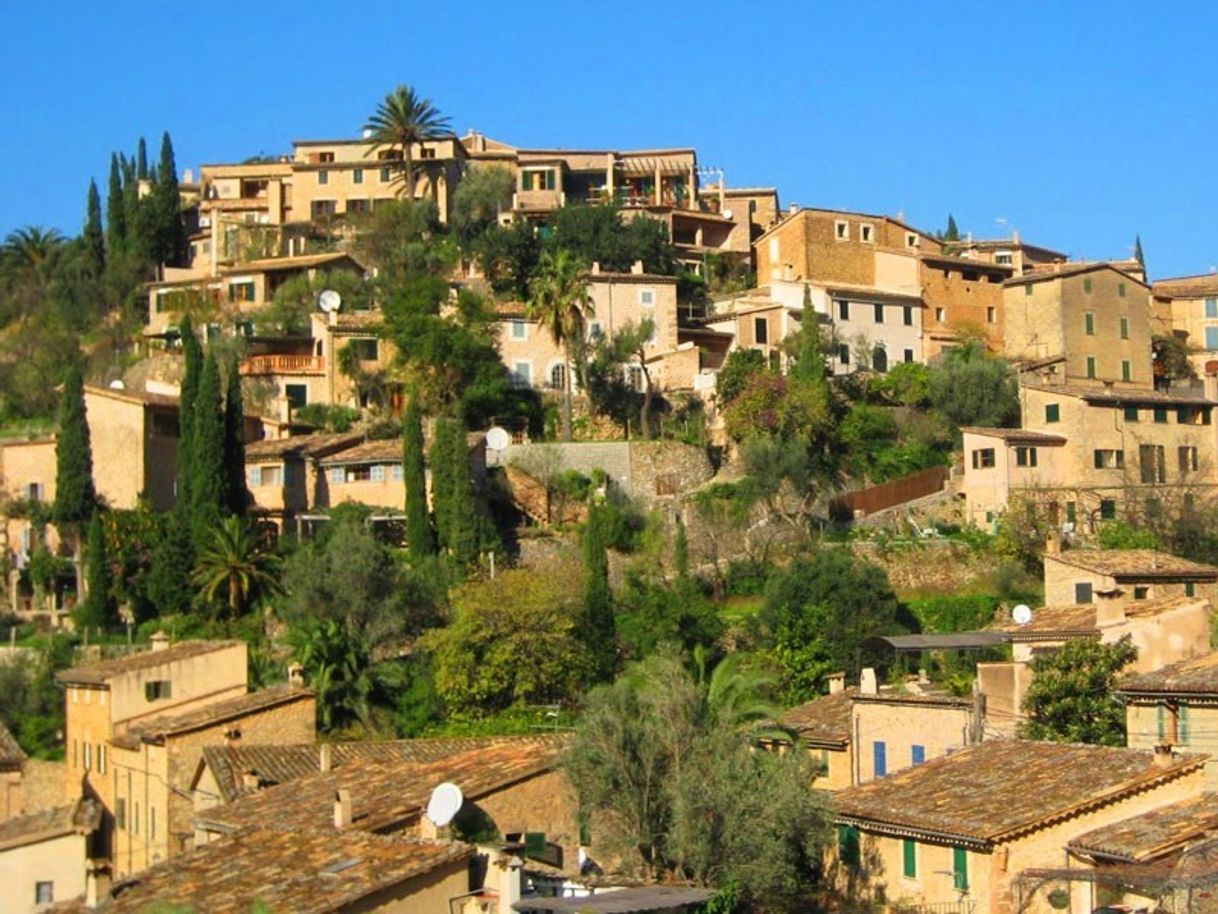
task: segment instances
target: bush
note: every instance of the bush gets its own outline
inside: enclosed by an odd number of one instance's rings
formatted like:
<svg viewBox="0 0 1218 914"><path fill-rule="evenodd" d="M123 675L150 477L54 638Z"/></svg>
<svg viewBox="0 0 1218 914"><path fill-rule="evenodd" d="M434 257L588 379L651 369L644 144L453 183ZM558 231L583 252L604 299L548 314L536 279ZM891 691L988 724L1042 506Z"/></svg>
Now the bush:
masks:
<svg viewBox="0 0 1218 914"><path fill-rule="evenodd" d="M974 631L985 627L992 622L1000 601L996 595L986 594L934 596L907 600L908 607L927 633L948 633Z"/></svg>
<svg viewBox="0 0 1218 914"><path fill-rule="evenodd" d="M296 410L294 416L300 422L331 432L341 433L348 431L359 418L360 414L356 409L347 406L318 403L310 403Z"/></svg>
<svg viewBox="0 0 1218 914"><path fill-rule="evenodd" d="M633 552L640 547L643 534L647 526L647 517L639 507L626 495L614 487L610 487L600 515L601 531L605 545L620 552Z"/></svg>
<svg viewBox="0 0 1218 914"><path fill-rule="evenodd" d="M725 575L725 588L727 596L759 596L763 594L767 583L774 570L772 565L758 560L745 559L729 561Z"/></svg>

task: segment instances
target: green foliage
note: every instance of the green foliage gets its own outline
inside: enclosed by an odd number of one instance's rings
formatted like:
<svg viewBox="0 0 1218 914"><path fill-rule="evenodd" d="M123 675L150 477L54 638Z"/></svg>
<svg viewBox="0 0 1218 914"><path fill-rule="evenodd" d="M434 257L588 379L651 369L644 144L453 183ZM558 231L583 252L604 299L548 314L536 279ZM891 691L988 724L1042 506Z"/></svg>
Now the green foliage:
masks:
<svg viewBox="0 0 1218 914"><path fill-rule="evenodd" d="M193 406L191 422L190 462L191 478L188 488L191 497L190 516L192 536L197 550L202 550L210 543L214 530L226 512L224 494L226 481L224 421L219 370L214 354L208 353L205 360Z"/></svg>
<svg viewBox="0 0 1218 914"><path fill-rule="evenodd" d="M222 508L228 515L243 516L251 500L251 496L246 487L245 462L245 436L243 396L237 358L233 357L229 364L227 387L224 405L223 426L223 437L224 485L222 501Z"/></svg>
<svg viewBox="0 0 1218 914"><path fill-rule="evenodd" d="M167 526L171 523L172 515L161 515L150 510L145 503L130 510L108 510L103 515L106 556L112 572L114 593L119 603L129 607L138 625L155 614L156 608L147 591L149 574L154 553L166 537Z"/></svg>
<svg viewBox="0 0 1218 914"><path fill-rule="evenodd" d="M1023 702L1027 720L1020 732L1023 738L1064 742L1122 746L1126 744L1124 707L1113 694L1118 678L1124 669L1137 658L1137 649L1127 634L1118 642L1105 644L1089 639L1070 639L1055 652L1038 656L1032 661L1033 678Z"/></svg>
<svg viewBox="0 0 1218 914"><path fill-rule="evenodd" d="M723 411L727 432L734 440L743 441L758 436L772 436L785 439L796 438L808 440L824 435L830 428L832 419L827 390L817 384L802 384L769 372L761 372L751 376L743 389Z"/></svg>
<svg viewBox="0 0 1218 914"><path fill-rule="evenodd" d="M335 404L309 403L295 411L294 419L300 422L328 432L340 433L349 431L360 416L359 411L349 406Z"/></svg>
<svg viewBox="0 0 1218 914"><path fill-rule="evenodd" d="M1106 549L1155 549L1159 547L1158 538L1153 530L1135 527L1123 520L1112 520L1104 523L1099 529L1097 538L1099 548Z"/></svg>
<svg viewBox="0 0 1218 914"><path fill-rule="evenodd" d="M670 276L674 271L674 250L668 237L667 227L657 220L646 218L622 219L620 210L616 206L575 204L562 207L549 216L550 235L545 245L548 253L566 249L577 261L587 264L598 262L605 271L628 272L636 260L643 261L645 272Z"/></svg>
<svg viewBox="0 0 1218 914"><path fill-rule="evenodd" d="M111 153L106 214L107 221L106 230L107 254L113 258L121 254L126 246L127 230L121 171L117 153Z"/></svg>
<svg viewBox="0 0 1218 914"><path fill-rule="evenodd" d="M454 193L450 224L459 239L464 251L471 252L484 234L498 225L498 219L501 213L511 209L515 180L510 170L502 166L473 167L463 176Z"/></svg>
<svg viewBox="0 0 1218 914"><path fill-rule="evenodd" d="M521 218L508 226L497 226L485 230L475 241L476 258L496 294L513 296L522 301L528 300L530 281L538 269L543 245L532 223Z"/></svg>
<svg viewBox="0 0 1218 914"><path fill-rule="evenodd" d="M100 198L96 182L91 179L87 196L86 219L81 239L87 261L94 275L100 278L105 266L105 243Z"/></svg>
<svg viewBox="0 0 1218 914"><path fill-rule="evenodd" d="M100 513L95 509L88 527L86 550L86 566L87 596L77 607L75 618L78 629L83 630L87 628L99 631L114 627L118 622L117 607L113 594L112 570L107 552L103 524Z"/></svg>
<svg viewBox="0 0 1218 914"><path fill-rule="evenodd" d="M412 148L426 141L451 134L450 119L442 114L430 100L421 96L410 85L399 85L385 96L365 125L365 131L377 149L386 149L397 154L397 158L389 158L389 162L399 167L395 169L395 180L399 182L399 192L412 201L416 191Z"/></svg>
<svg viewBox="0 0 1218 914"><path fill-rule="evenodd" d="M582 349L585 336L586 320L594 314L593 304L589 293L584 264L571 250L562 248L555 250L547 250L542 253L537 272L530 284L527 312L530 318L537 320L539 328L548 331L555 344L564 350L568 366L582 361ZM565 376L563 423L563 438L570 442L572 435L572 394L573 382L571 371L566 371Z"/></svg>
<svg viewBox="0 0 1218 914"><path fill-rule="evenodd" d="M37 657L32 659L24 657L0 664L0 694L4 694L4 701L0 701L0 721L14 736L24 751L34 758L45 760L61 760L64 754L63 741L65 703L62 690L54 679L55 673L70 666L73 658L72 643L68 638L52 633Z"/></svg>
<svg viewBox="0 0 1218 914"><path fill-rule="evenodd" d="M425 478L424 437L417 396L411 395L406 408L403 423L403 471L405 494L406 528L406 539L412 557L418 559L435 554L435 542L428 508Z"/></svg>
<svg viewBox="0 0 1218 914"><path fill-rule="evenodd" d="M429 632L422 641L433 657L436 690L449 713L478 717L521 704L573 702L592 670L592 661L579 635L580 602L578 590L579 575L568 568L537 570L507 570L486 581L469 583L453 592L454 620L448 627Z"/></svg>
<svg viewBox="0 0 1218 914"><path fill-rule="evenodd" d="M627 573L623 588L615 595L616 611L616 628L623 655L630 660L642 659L654 653L663 645L675 645L690 655L697 649L712 651L724 630L717 607L701 590L695 581L682 578L672 585L641 569L633 569Z"/></svg>
<svg viewBox="0 0 1218 914"><path fill-rule="evenodd" d="M493 547L486 519L480 514L474 494L465 429L457 419L443 418L436 421L433 441L428 462L432 469L432 491L437 539L440 549L452 557L458 567L467 567L475 562L484 544Z"/></svg>
<svg viewBox="0 0 1218 914"><path fill-rule="evenodd" d="M306 274L295 275L277 287L269 304L253 316L260 331L284 335L308 335L311 331L311 316L318 311L318 297L322 291L331 290L340 293L343 311L357 311L368 310L372 304L370 287L360 275L349 270L319 271L312 279Z"/></svg>
<svg viewBox="0 0 1218 914"><path fill-rule="evenodd" d="M177 506L188 515L191 509L194 449L194 418L196 401L204 365L203 352L190 318L186 315L181 322L179 327L183 351L184 372L179 395L179 425Z"/></svg>
<svg viewBox="0 0 1218 914"><path fill-rule="evenodd" d="M585 389L594 412L610 417L628 431L633 425L637 433L644 437L651 437L650 407L654 396L645 359L648 343L655 331L655 322L648 318L636 325L631 322L623 323L611 337L602 335L593 342L589 359L586 353L576 366L581 378L581 386ZM641 392L629 380L628 366L641 366L646 390Z"/></svg>
<svg viewBox="0 0 1218 914"><path fill-rule="evenodd" d="M867 379L867 388L870 395L890 404L921 409L929 405L932 373L929 367L919 362L901 362L891 367L886 373L873 375Z"/></svg>
<svg viewBox="0 0 1218 914"><path fill-rule="evenodd" d="M602 681L611 678L617 659L613 597L609 582L607 552L602 534L601 509L598 505L591 505L581 539L583 559L583 590L579 634L592 661L594 679Z"/></svg>
<svg viewBox="0 0 1218 914"><path fill-rule="evenodd" d="M1008 502L1007 509L998 519L994 547L995 554L1004 559L1017 563L1031 573L1038 574L1043 570L1042 559L1045 542L1054 529L1048 513L1031 499L1012 496Z"/></svg>
<svg viewBox="0 0 1218 914"><path fill-rule="evenodd" d="M190 581L190 574L195 562L195 553L188 513L173 512L164 517L164 531L153 547L149 560L149 566L141 587L144 597L155 615L181 615L189 610L194 591Z"/></svg>
<svg viewBox="0 0 1218 914"><path fill-rule="evenodd" d="M58 434L56 442L56 496L52 515L57 524L66 527L80 527L94 514L97 502L92 473L93 465L89 427L87 422L82 379L79 370L73 368L66 374L61 400Z"/></svg>
<svg viewBox="0 0 1218 914"><path fill-rule="evenodd" d="M366 723L371 719L373 699L378 685L367 644L358 634L337 619L313 619L289 631L288 637L295 658L304 668L309 686L317 693L318 725L323 732L328 733L356 723Z"/></svg>
<svg viewBox="0 0 1218 914"><path fill-rule="evenodd" d="M434 202L428 199L419 201L403 200L381 202L360 225L360 231L355 240L355 254L365 267L376 270L381 288L388 296L414 278L429 275L439 276L446 275L459 259L459 248L446 234Z"/></svg>
<svg viewBox="0 0 1218 914"><path fill-rule="evenodd" d="M1152 340L1152 352L1155 360L1156 370L1163 370L1163 377L1171 380L1184 380L1196 377L1196 373L1190 358L1190 350L1185 340L1173 334L1156 336Z"/></svg>
<svg viewBox="0 0 1218 914"><path fill-rule="evenodd" d="M931 405L956 426L1007 427L1015 425L1019 418L1018 390L1015 376L1005 361L990 356L979 343L970 343L947 350L941 363L933 368L930 375L929 394Z"/></svg>
<svg viewBox="0 0 1218 914"><path fill-rule="evenodd" d="M822 692L826 675L839 670L854 678L864 666L876 666L882 658L867 643L871 637L909 632L916 623L900 605L884 570L853 555L848 549L820 548L808 557L797 559L786 569L775 574L766 586L765 603L760 618L771 639L771 654L783 672L787 696L793 703L807 700Z"/></svg>
<svg viewBox="0 0 1218 914"><path fill-rule="evenodd" d="M991 594L954 594L909 599L906 604L922 630L929 633L949 633L975 631L986 627L994 621L994 616L1000 602L999 596Z"/></svg>
<svg viewBox="0 0 1218 914"><path fill-rule="evenodd" d="M266 543L243 517L225 516L214 528L200 550L192 579L205 600L214 601L218 595L226 601L230 618L235 619L241 616L247 606L262 597L279 592L279 558L269 552Z"/></svg>

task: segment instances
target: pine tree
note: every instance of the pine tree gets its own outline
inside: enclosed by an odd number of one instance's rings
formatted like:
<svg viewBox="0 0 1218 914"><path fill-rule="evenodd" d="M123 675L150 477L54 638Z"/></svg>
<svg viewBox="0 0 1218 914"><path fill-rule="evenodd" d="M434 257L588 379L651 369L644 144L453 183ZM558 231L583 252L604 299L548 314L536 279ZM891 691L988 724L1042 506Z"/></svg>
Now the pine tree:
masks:
<svg viewBox="0 0 1218 914"><path fill-rule="evenodd" d="M141 136L138 141L136 160L136 178L139 180L145 180L149 178L148 169L147 151L145 139Z"/></svg>
<svg viewBox="0 0 1218 914"><path fill-rule="evenodd" d="M197 551L210 541L215 527L225 512L223 497L226 481L224 459L224 421L219 370L214 354L209 352L205 358L194 403L191 424L192 438L190 464L191 476L189 486L191 497L190 523L192 539Z"/></svg>
<svg viewBox="0 0 1218 914"><path fill-rule="evenodd" d="M87 627L100 630L114 627L118 622L117 606L112 590L112 576L105 544L104 529L100 513L94 509L88 528L86 551L88 595L79 605L76 614L77 628Z"/></svg>
<svg viewBox="0 0 1218 914"><path fill-rule="evenodd" d="M236 516L243 516L249 504L249 495L245 481L244 409L238 358L234 356L230 363L224 409L224 456L226 475L224 498L226 513Z"/></svg>
<svg viewBox="0 0 1218 914"><path fill-rule="evenodd" d="M53 509L53 522L62 527L83 527L95 510L97 502L93 479L93 466L90 435L84 399L83 382L79 369L70 367L65 378L61 397L56 447L56 497Z"/></svg>
<svg viewBox="0 0 1218 914"><path fill-rule="evenodd" d="M94 277L101 277L105 264L105 244L100 197L96 183L91 179L88 191L86 220L82 235L83 248Z"/></svg>
<svg viewBox="0 0 1218 914"><path fill-rule="evenodd" d="M405 413L403 423L403 472L405 488L406 532L408 546L412 557L418 559L435 554L435 546L426 497L423 430L417 394L412 391Z"/></svg>
<svg viewBox="0 0 1218 914"><path fill-rule="evenodd" d="M601 681L612 679L616 660L615 623L612 594L608 574L608 558L604 543L600 507L591 506L583 531L582 540L584 575L580 636L591 653L596 680Z"/></svg>
<svg viewBox="0 0 1218 914"><path fill-rule="evenodd" d="M960 237L957 225L953 215L949 214L946 229L942 236L942 240L951 242L958 241Z"/></svg>
<svg viewBox="0 0 1218 914"><path fill-rule="evenodd" d="M1135 236L1135 245L1134 256L1144 272L1146 267L1142 243L1139 235Z"/></svg>
<svg viewBox="0 0 1218 914"><path fill-rule="evenodd" d="M106 240L109 256L113 258L122 252L126 246L127 231L121 170L118 155L112 152L109 177L106 216Z"/></svg>
<svg viewBox="0 0 1218 914"><path fill-rule="evenodd" d="M191 509L191 495L190 484L193 476L191 465L193 454L193 425L194 405L198 389L203 360L202 350L189 316L184 316L179 327L184 359L184 375L180 387L179 410L179 441L177 459L178 480L177 495L177 504L181 512L188 515Z"/></svg>

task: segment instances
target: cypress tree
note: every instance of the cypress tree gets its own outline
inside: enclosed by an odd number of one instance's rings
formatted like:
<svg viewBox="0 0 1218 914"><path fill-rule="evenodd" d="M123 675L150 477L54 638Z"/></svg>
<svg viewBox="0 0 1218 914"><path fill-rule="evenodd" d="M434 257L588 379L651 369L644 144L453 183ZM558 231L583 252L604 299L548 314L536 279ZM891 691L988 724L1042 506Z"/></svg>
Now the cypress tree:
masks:
<svg viewBox="0 0 1218 914"><path fill-rule="evenodd" d="M674 539L674 564L678 578L682 581L689 579L689 567L688 544L686 529L682 519L678 516L676 520L676 529Z"/></svg>
<svg viewBox="0 0 1218 914"><path fill-rule="evenodd" d="M192 442L192 453L190 458L191 532L196 549L202 548L210 539L225 510L223 499L226 482L226 473L224 461L224 419L219 370L214 354L209 352L205 358L194 402L191 424Z"/></svg>
<svg viewBox="0 0 1218 914"><path fill-rule="evenodd" d="M224 494L227 514L243 517L249 503L249 495L245 481L244 411L238 358L234 356L230 363L224 410L224 453L226 482Z"/></svg>
<svg viewBox="0 0 1218 914"><path fill-rule="evenodd" d="M459 565L466 566L476 560L481 545L482 531L473 490L464 426L459 420L452 418L438 420L431 452L433 495L435 507L437 535L441 547L447 551Z"/></svg>
<svg viewBox="0 0 1218 914"><path fill-rule="evenodd" d="M805 285L798 345L795 362L790 371L790 376L794 379L802 381L816 381L827 385L825 376L826 370L821 332L821 320L811 301L810 287Z"/></svg>
<svg viewBox="0 0 1218 914"><path fill-rule="evenodd" d="M122 252L126 243L127 232L121 171L117 154L112 153L109 177L106 216L106 241L109 254L112 258Z"/></svg>
<svg viewBox="0 0 1218 914"><path fill-rule="evenodd" d="M405 413L403 423L403 473L405 488L406 533L408 546L411 556L417 559L435 554L435 547L428 509L426 493L424 455L424 436L417 394L412 391Z"/></svg>
<svg viewBox="0 0 1218 914"><path fill-rule="evenodd" d="M958 241L960 237L957 225L953 215L949 213L946 230L943 235L943 240L948 241Z"/></svg>
<svg viewBox="0 0 1218 914"><path fill-rule="evenodd" d="M177 505L183 513L189 514L191 503L190 485L192 478L191 462L193 455L193 424L194 406L202 370L203 356L201 347L189 316L184 316L179 326L184 358L184 373L180 388L179 413L179 442L177 458L178 479L177 496Z"/></svg>
<svg viewBox="0 0 1218 914"><path fill-rule="evenodd" d="M190 572L194 564L194 554L188 519L183 512L169 512L163 516L164 528L152 551L148 572L143 581L143 594L148 604L154 607L158 616L185 613L189 608L193 591L190 580Z"/></svg>
<svg viewBox="0 0 1218 914"><path fill-rule="evenodd" d="M86 552L88 593L87 598L79 604L76 614L77 627L90 627L96 629L111 628L118 623L117 605L112 592L112 576L105 544L104 529L100 513L94 509L88 528Z"/></svg>
<svg viewBox="0 0 1218 914"><path fill-rule="evenodd" d="M1135 236L1135 245L1134 256L1144 272L1145 270L1145 262L1142 244L1139 233L1139 235Z"/></svg>
<svg viewBox="0 0 1218 914"><path fill-rule="evenodd" d="M56 497L53 509L53 519L58 526L84 526L96 508L96 494L93 481L90 431L88 427L82 379L79 369L70 367L65 377L60 405L58 431L56 446Z"/></svg>
<svg viewBox="0 0 1218 914"><path fill-rule="evenodd" d="M582 538L584 573L582 609L580 624L580 634L592 657L596 680L607 680L612 677L616 659L614 612L608 574L608 560L603 538L601 511L596 505L590 507Z"/></svg>
<svg viewBox="0 0 1218 914"><path fill-rule="evenodd" d="M140 198L134 160L129 160L120 154L119 162L123 177L122 190L123 205L126 223L126 238L127 250L136 254L141 258L147 259L151 251L149 210L146 202Z"/></svg>
<svg viewBox="0 0 1218 914"><path fill-rule="evenodd" d="M156 202L156 239L154 251L156 262L171 265L179 265L185 261L188 248L188 240L181 210L180 190L173 147L169 134L165 131L162 141L156 188L153 198Z"/></svg>
<svg viewBox="0 0 1218 914"><path fill-rule="evenodd" d="M91 179L88 191L86 220L82 236L83 246L87 260L95 277L101 276L105 265L105 244L100 197L96 183Z"/></svg>
<svg viewBox="0 0 1218 914"><path fill-rule="evenodd" d="M145 139L141 136L138 141L136 160L136 176L138 180L144 180L149 177L148 170L147 150Z"/></svg>

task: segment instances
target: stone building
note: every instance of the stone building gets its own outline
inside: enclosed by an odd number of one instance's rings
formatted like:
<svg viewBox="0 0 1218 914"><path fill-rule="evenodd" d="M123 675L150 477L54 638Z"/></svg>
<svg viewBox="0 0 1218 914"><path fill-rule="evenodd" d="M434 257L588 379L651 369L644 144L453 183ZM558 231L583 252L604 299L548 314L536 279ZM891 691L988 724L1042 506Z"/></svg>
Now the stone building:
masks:
<svg viewBox="0 0 1218 914"><path fill-rule="evenodd" d="M66 901L85 895L92 838L101 821L102 809L96 801L81 799L64 805L0 822L0 899L6 914L39 914L58 902Z"/></svg>
<svg viewBox="0 0 1218 914"><path fill-rule="evenodd" d="M1156 281L1151 288L1157 332L1164 335L1173 334L1187 345L1194 370L1199 374L1212 376L1218 373L1218 274L1210 273L1196 276L1169 278Z"/></svg>
<svg viewBox="0 0 1218 914"><path fill-rule="evenodd" d="M1218 789L1218 727L1218 653L1209 652L1157 668L1128 675L1121 681L1117 693L1126 706L1127 744L1133 748L1149 749L1160 744L1211 754L1211 760L1207 765L1207 786L1210 791Z"/></svg>

